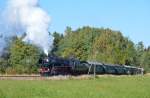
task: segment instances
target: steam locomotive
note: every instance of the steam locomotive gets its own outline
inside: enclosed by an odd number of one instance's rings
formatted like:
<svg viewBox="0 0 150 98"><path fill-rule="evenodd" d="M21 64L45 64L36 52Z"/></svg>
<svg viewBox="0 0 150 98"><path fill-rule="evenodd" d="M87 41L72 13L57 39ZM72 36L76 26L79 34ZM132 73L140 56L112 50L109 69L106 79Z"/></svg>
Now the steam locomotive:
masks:
<svg viewBox="0 0 150 98"><path fill-rule="evenodd" d="M42 76L60 75L73 75L90 74L94 74L92 73L99 74L105 74L122 75L132 75L143 74L144 72L144 70L145 69L136 67L124 65L115 65L105 64L97 62L83 61L78 60L73 58L66 59L54 56L50 56L45 58L40 61L40 69L39 71Z"/></svg>

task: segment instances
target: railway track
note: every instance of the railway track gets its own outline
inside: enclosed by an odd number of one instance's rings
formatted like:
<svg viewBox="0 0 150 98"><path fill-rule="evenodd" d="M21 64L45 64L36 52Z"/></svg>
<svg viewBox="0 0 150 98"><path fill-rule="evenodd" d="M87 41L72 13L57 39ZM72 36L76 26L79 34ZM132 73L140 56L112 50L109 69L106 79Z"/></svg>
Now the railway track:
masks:
<svg viewBox="0 0 150 98"><path fill-rule="evenodd" d="M0 75L0 77L42 77L39 75Z"/></svg>
<svg viewBox="0 0 150 98"><path fill-rule="evenodd" d="M39 80L43 78L44 77L42 77L39 75L0 75L0 80Z"/></svg>
<svg viewBox="0 0 150 98"><path fill-rule="evenodd" d="M69 76L71 75L65 76L61 76L63 75L57 76L43 77L39 75L0 75L0 80L60 80L75 79L87 79L91 77L90 75L86 75L76 76Z"/></svg>
<svg viewBox="0 0 150 98"><path fill-rule="evenodd" d="M0 75L0 80L61 80L76 79L89 79L93 77L93 75L87 75L73 76L68 76L70 75L66 76L55 76L43 77L39 75ZM129 77L132 75L97 75L97 77L117 77L115 78L120 77ZM146 76L150 76L150 74L146 74Z"/></svg>
<svg viewBox="0 0 150 98"><path fill-rule="evenodd" d="M0 80L64 80L69 79L75 76L68 76L70 75L66 76L61 76L63 75L59 76L51 76L45 77L38 75L0 75ZM80 77L80 76L79 75L79 77Z"/></svg>

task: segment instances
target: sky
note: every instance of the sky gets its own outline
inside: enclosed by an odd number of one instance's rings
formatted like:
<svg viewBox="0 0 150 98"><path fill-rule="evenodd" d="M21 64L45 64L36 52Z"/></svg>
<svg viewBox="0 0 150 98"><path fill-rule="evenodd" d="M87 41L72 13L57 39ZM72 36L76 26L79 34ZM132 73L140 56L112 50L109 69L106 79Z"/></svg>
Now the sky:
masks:
<svg viewBox="0 0 150 98"><path fill-rule="evenodd" d="M143 41L143 42L146 46L150 46L150 0L39 0L39 3L42 8L47 11L51 18L50 32L52 32L56 31L62 33L63 33L67 25L73 28L73 30L74 30L80 27L86 26L99 27L110 28L114 30L121 31L123 34L125 36L132 40L134 43L138 43L139 41ZM7 0L0 0L0 11L2 11L3 10Z"/></svg>

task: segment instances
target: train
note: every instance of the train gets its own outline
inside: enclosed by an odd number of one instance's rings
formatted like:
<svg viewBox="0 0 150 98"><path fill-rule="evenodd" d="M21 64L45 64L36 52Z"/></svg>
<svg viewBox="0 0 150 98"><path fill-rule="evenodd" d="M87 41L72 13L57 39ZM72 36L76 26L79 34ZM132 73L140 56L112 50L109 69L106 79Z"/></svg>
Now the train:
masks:
<svg viewBox="0 0 150 98"><path fill-rule="evenodd" d="M144 69L140 67L136 67L127 65L121 65L115 64L117 65L110 64L106 64L98 62L86 61L81 61L77 59L71 58L67 59L59 57L53 56L48 56L50 57L46 57L40 60L40 67L39 71L41 76L46 76L63 75L77 75L90 74L94 74L99 75L104 74L121 75L143 75L144 73Z"/></svg>

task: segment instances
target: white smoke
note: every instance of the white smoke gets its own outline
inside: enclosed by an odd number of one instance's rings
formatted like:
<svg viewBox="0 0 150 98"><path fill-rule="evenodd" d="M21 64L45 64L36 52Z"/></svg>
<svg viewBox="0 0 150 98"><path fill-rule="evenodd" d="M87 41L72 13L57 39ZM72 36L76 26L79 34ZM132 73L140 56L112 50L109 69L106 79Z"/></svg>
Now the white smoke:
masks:
<svg viewBox="0 0 150 98"><path fill-rule="evenodd" d="M19 37L25 33L26 33L26 37L23 40L23 41L28 42L32 44L34 44L40 47L44 50L45 54L49 55L48 54L48 51L51 46L52 48L53 38L51 35L50 36L48 30L50 22L50 18L48 14L39 6L38 0L7 0L7 6L3 12L1 13L1 17L2 21L0 24L1 28L0 29L0 35L3 35L4 39L6 37L10 37L16 35ZM5 46L4 40L1 37L0 39L0 45L2 42L3 46ZM2 50L2 46L0 50L1 52Z"/></svg>

